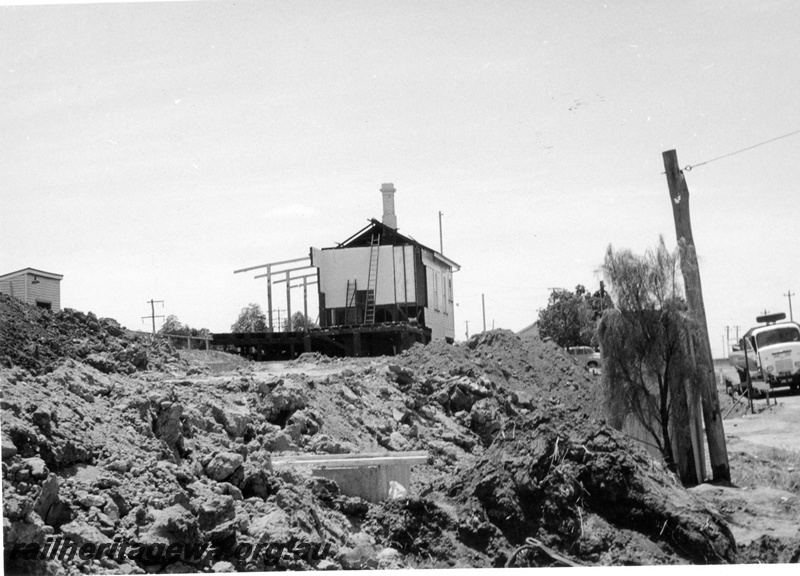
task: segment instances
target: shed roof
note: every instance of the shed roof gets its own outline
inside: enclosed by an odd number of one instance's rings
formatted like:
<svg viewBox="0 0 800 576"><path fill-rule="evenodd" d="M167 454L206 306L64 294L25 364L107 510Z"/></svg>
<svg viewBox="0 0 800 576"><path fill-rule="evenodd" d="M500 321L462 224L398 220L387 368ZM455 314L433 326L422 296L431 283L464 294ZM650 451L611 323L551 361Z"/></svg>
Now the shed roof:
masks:
<svg viewBox="0 0 800 576"><path fill-rule="evenodd" d="M25 268L20 270L6 274L0 275L0 280L4 280L26 275L34 275L61 281L64 275L44 271L32 268Z"/></svg>

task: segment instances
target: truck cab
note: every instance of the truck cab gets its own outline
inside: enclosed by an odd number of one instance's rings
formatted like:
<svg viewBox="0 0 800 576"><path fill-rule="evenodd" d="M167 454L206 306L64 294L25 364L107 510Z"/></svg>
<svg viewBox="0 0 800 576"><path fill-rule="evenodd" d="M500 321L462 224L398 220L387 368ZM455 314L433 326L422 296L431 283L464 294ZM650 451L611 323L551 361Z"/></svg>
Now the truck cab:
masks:
<svg viewBox="0 0 800 576"><path fill-rule="evenodd" d="M751 380L762 381L771 388L789 386L795 392L800 384L800 324L793 322L776 322L785 318L785 313L757 317L757 322L766 322L766 325L753 327L746 333L732 353L730 358L739 375L741 383L747 382L748 374Z"/></svg>

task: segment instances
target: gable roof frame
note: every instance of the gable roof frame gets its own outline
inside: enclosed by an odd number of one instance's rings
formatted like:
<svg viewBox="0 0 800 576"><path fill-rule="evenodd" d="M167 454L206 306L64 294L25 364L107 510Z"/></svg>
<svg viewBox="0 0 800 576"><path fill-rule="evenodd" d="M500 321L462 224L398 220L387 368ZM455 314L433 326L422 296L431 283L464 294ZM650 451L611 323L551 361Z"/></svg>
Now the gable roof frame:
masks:
<svg viewBox="0 0 800 576"><path fill-rule="evenodd" d="M325 249L340 249L362 245L367 246L376 229L380 231L382 239L387 237L391 238L391 245L410 245L419 247L433 254L434 259L439 261L456 271L460 270L460 265L442 254L415 240L398 232L397 229L392 228L375 219L370 219L370 224L356 233L337 246ZM381 245L386 245L382 240Z"/></svg>

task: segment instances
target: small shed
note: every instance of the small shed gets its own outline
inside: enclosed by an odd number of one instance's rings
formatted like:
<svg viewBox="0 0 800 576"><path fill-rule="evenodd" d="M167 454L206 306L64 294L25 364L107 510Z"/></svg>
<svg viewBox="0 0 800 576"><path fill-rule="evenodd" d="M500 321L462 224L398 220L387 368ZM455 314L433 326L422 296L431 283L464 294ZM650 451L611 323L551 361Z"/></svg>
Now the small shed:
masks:
<svg viewBox="0 0 800 576"><path fill-rule="evenodd" d="M0 292L17 298L28 304L55 311L61 311L60 282L64 275L62 275L31 268L27 268L0 276Z"/></svg>

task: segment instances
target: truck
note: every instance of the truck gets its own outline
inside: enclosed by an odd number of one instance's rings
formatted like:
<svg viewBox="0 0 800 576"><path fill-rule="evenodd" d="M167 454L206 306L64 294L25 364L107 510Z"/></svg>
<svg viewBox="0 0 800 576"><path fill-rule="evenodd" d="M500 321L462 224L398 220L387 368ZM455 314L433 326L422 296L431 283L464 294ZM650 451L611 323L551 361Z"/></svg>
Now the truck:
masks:
<svg viewBox="0 0 800 576"><path fill-rule="evenodd" d="M788 386L795 393L800 385L800 324L792 321L780 322L786 318L784 312L756 317L756 322L762 323L748 330L733 349L729 358L738 373L740 382L731 388L740 391L746 387L748 380L772 388Z"/></svg>

